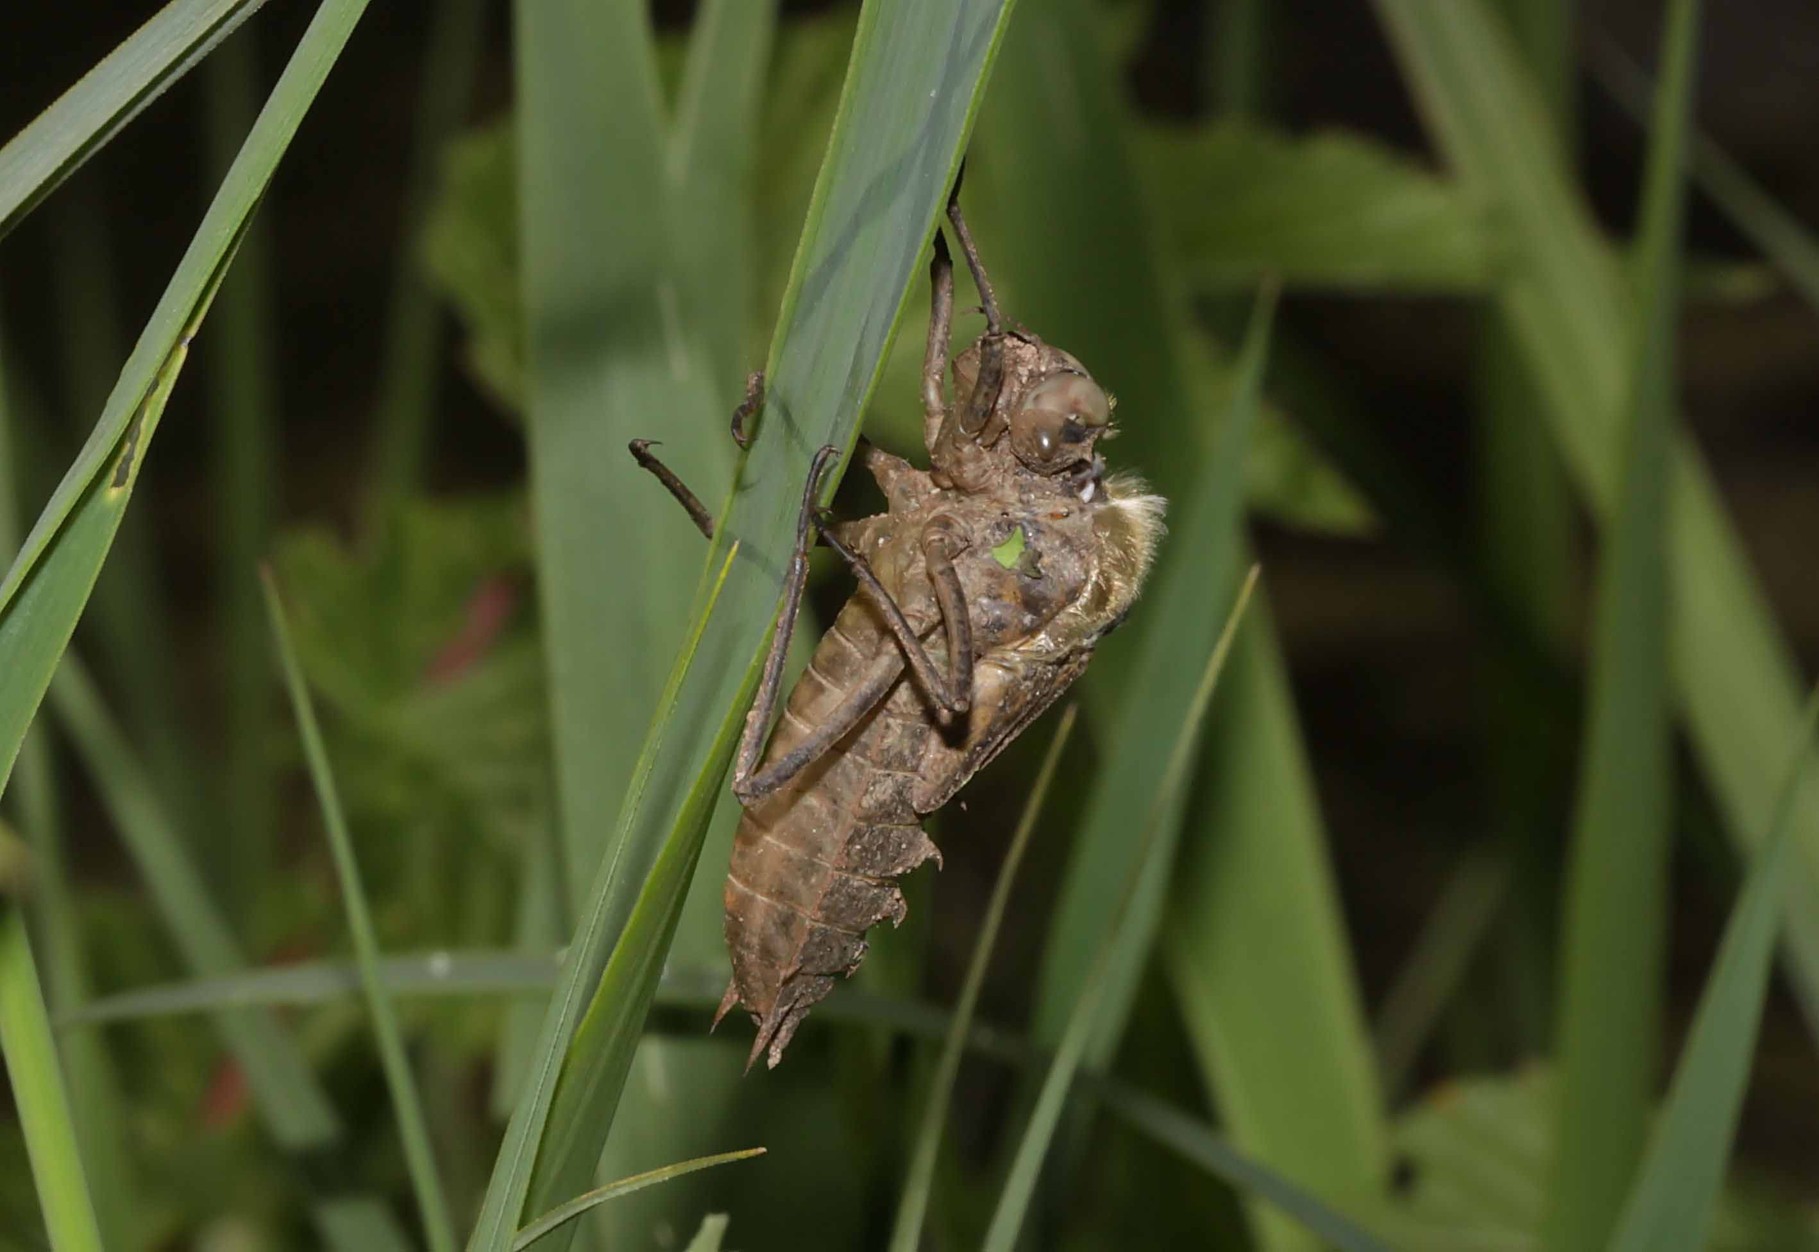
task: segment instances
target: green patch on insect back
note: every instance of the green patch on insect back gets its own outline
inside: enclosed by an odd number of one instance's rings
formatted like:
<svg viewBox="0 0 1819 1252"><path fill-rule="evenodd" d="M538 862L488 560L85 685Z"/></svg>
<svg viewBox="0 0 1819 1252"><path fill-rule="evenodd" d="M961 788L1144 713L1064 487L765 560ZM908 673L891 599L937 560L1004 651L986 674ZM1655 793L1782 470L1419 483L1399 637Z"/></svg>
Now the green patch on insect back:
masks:
<svg viewBox="0 0 1819 1252"><path fill-rule="evenodd" d="M1022 562L1026 548L1026 539L1022 527L1019 525L1013 528L1007 539L991 549L992 556L1005 569L1017 569Z"/></svg>

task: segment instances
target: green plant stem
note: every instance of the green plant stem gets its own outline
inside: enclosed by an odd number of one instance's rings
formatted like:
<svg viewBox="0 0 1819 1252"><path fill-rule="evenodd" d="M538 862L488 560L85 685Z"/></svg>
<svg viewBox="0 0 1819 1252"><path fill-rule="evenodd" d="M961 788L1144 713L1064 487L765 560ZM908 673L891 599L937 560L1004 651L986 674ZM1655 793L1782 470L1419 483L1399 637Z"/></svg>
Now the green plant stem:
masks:
<svg viewBox="0 0 1819 1252"><path fill-rule="evenodd" d="M77 1134L23 916L18 903L0 894L0 1045L28 1150L42 1211L53 1252L101 1252L103 1245L77 1143Z"/></svg>

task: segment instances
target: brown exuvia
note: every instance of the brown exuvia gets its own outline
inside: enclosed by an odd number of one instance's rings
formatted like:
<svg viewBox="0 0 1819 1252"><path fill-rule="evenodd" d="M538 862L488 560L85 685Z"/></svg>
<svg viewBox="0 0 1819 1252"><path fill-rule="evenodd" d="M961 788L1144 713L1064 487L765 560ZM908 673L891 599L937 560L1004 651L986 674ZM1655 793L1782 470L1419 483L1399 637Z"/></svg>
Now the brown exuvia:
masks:
<svg viewBox="0 0 1819 1252"><path fill-rule="evenodd" d="M741 1004L758 1026L749 1064L764 1052L774 1067L808 1010L864 959L867 931L882 920L901 922L906 906L894 880L939 853L920 825L1069 687L1085 668L1099 640L1123 619L1141 588L1162 530L1163 501L1130 475L1106 477L1095 444L1110 431L1112 402L1076 359L1023 330L1006 327L957 204L949 202L949 217L981 294L988 330L949 363L954 274L943 235L935 236L932 309L923 380L929 471L867 445L861 455L889 501L886 514L836 523L816 506L823 479L839 450L821 448L810 472L779 625L740 747L732 786L746 810L736 836L725 894L725 931L734 974L718 1016ZM815 538L843 557L861 585L820 640L765 744ZM711 537L713 520L693 495L637 440L632 454L670 489ZM760 406L762 378L756 374L734 420L734 437L745 443L744 421ZM954 400L948 403L943 383L951 363Z"/></svg>

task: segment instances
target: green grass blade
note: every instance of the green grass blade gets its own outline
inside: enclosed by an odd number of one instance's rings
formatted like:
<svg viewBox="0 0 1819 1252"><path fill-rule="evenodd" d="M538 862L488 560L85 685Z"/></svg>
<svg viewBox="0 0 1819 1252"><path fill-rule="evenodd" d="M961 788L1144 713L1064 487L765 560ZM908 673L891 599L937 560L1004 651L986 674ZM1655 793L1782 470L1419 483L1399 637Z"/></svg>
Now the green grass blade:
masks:
<svg viewBox="0 0 1819 1252"><path fill-rule="evenodd" d="M608 933L612 863L602 862L592 892L594 907L586 914L563 959L554 997L544 1016L534 1052L533 1067L513 1109L474 1231L468 1241L470 1252L506 1246L530 1191L565 1055L590 1007L590 986L596 995L603 984L616 938ZM719 575L709 591L702 614L679 657L662 700L663 713L639 760L625 807L633 812L647 788L688 668L700 647L708 616L723 590L739 548L735 544L727 553ZM614 1057L628 1062L636 1037L621 1041Z"/></svg>
<svg viewBox="0 0 1819 1252"><path fill-rule="evenodd" d="M1413 948L1384 994L1375 1021L1374 1034L1385 1096L1394 1101L1400 1094L1442 1010L1467 973L1490 927L1501 913L1509 888L1510 869L1508 858L1479 847L1466 852L1452 872L1416 938Z"/></svg>
<svg viewBox="0 0 1819 1252"><path fill-rule="evenodd" d="M1360 1226L1319 1202L1308 1192L1234 1149L1225 1139L1169 1104L1118 1083L1103 1083L1098 1093L1102 1106L1148 1136L1241 1191L1271 1204L1277 1211L1300 1224L1310 1234L1343 1252L1386 1252L1386 1246Z"/></svg>
<svg viewBox="0 0 1819 1252"><path fill-rule="evenodd" d="M248 223L231 271L222 282L211 347L205 358L213 431L211 468L218 522L215 582L225 675L220 786L212 833L206 866L223 899L241 901L241 918L257 910L260 889L270 880L274 857L276 788L267 750L272 689L265 625L257 581L257 564L270 548L272 507L277 496L273 460L279 414L274 266L270 232L256 220ZM228 41L204 67L206 146L212 171L223 177L230 170L256 115L260 93L258 46L250 37Z"/></svg>
<svg viewBox="0 0 1819 1252"><path fill-rule="evenodd" d="M50 693L59 721L69 735L181 955L193 973L222 977L246 965L228 922L208 894L202 878L140 762L104 706L86 672L73 656L64 658ZM295 1155L339 1148L343 1129L296 1043L269 1012L227 1009L215 1014L216 1027L243 1072L259 1116L280 1148ZM339 1229L335 1221L350 1221L368 1235L366 1243L329 1243L340 1252L393 1252L406 1246L376 1201L365 1196L323 1200L313 1207L318 1226L327 1233Z"/></svg>
<svg viewBox="0 0 1819 1252"><path fill-rule="evenodd" d="M1241 588L1179 722L1138 839L1138 860L1124 875L1110 933L1103 940L1064 1029L995 1208L983 1245L986 1252L1013 1252L1051 1140L1074 1079L1098 1026L1096 1019L1117 964L1120 949L1130 943L1142 887L1155 865L1166 869L1167 845L1163 828L1179 815L1207 708L1258 578L1255 566ZM1257 318L1258 330L1267 325L1267 316Z"/></svg>
<svg viewBox="0 0 1819 1252"><path fill-rule="evenodd" d="M716 796L744 704L755 686L756 658L773 624L806 470L817 446L849 446L952 177L1010 5L953 0L909 4L875 0L863 10L840 108L802 237L771 352L766 406L729 510L718 528L715 553L738 552L715 608L698 610L699 647L685 649L676 702L647 739L648 785L637 783L622 810L622 832L601 867L581 934L571 946L571 970L546 1020L541 1051L507 1133L472 1248L499 1248L514 1229L551 1099L556 1066L567 1050L580 1006L614 948L629 980L654 977L663 952L637 949L626 926L645 879L662 857L678 870L698 853L705 797ZM617 1069L634 1040L618 1035L572 1051L563 1086L589 1094L599 1108L574 1107L580 1125L555 1127L573 1146L568 1160L537 1163L545 1181L592 1169L618 1092ZM638 942L668 944L661 910L652 910ZM636 469L625 461L613 483L636 488ZM643 1022L619 1007L622 1029L636 1031Z"/></svg>
<svg viewBox="0 0 1819 1252"><path fill-rule="evenodd" d="M341 1001L362 993L362 973L355 965L343 962L317 961L247 969L233 974L141 988L100 997L58 1014L59 1027L129 1021L236 1007L271 1006L317 1006ZM554 985L560 966L560 953L475 950L381 957L375 968L379 985L391 996L500 995L547 993Z"/></svg>
<svg viewBox="0 0 1819 1252"><path fill-rule="evenodd" d="M1695 1252L1706 1244L1746 1089L1766 995L1780 914L1786 899L1795 825L1791 819L1803 799L1810 805L1819 799L1809 759L1819 715L1819 690L1809 700L1794 758L1774 804L1774 812L1727 925L1655 1133L1610 1245L1614 1252Z"/></svg>
<svg viewBox="0 0 1819 1252"><path fill-rule="evenodd" d="M698 376L706 400L673 415L665 455L685 442L717 454L719 462L703 462L711 499L729 475L732 449L724 424L763 348L751 339L756 250L751 223L757 180L755 141L776 17L773 0L709 0L697 7L664 146L661 220L665 231L669 354ZM634 1173L650 1161L679 1160L703 1152L741 1097L738 1068L696 1040L649 1039L639 1046L594 1180ZM618 1201L596 1212L588 1224L602 1246L614 1247L646 1241L663 1224L683 1230L701 1210L720 1179L692 1179ZM725 950L721 888L713 873L698 874L679 919L669 961L721 961ZM703 543L663 495L650 496L651 483L633 482L634 497L661 522L666 554L682 572L696 569ZM738 813L736 802L723 795L701 856L707 865L724 865ZM627 710L626 739L636 739L645 726L644 710Z"/></svg>
<svg viewBox="0 0 1819 1252"><path fill-rule="evenodd" d="M1258 414L1276 297L1271 286L1258 295L1238 368L1239 377L1227 420L1208 449L1164 547L1142 612L1140 657L1106 735L1106 755L1097 772L1049 930L1034 1020L1036 1038L1057 1043L1085 990L1088 963L1099 960L1109 936L1121 925L1130 941L1121 944L1104 979L1103 1001L1086 1055L1089 1067L1102 1067L1115 1050L1159 925L1183 816L1179 806L1158 819L1160 848L1152 855L1128 837L1132 814L1146 812L1162 781L1197 695L1180 680L1214 645L1224 624L1219 612L1238 582L1243 545L1243 466ZM1143 882L1134 905L1125 906L1125 884L1137 865L1151 860L1158 870Z"/></svg>
<svg viewBox="0 0 1819 1252"><path fill-rule="evenodd" d="M58 798L47 727L28 734L21 745L17 766L16 813L33 855L32 914L44 952L44 992L54 1012L61 1013L80 1006L90 995L89 967L68 869L63 816ZM61 1040L82 1155L98 1202L97 1211L108 1246L126 1252L144 1245L139 1222L140 1193L122 1129L120 1084L104 1041L93 1031L77 1031ZM13 552L19 536L15 489L21 470L12 450L21 422L10 401L5 344L0 341L0 554Z"/></svg>
<svg viewBox="0 0 1819 1252"><path fill-rule="evenodd" d="M263 576L265 606L333 856L356 956L366 1007L372 1021L422 1223L430 1252L453 1252L456 1241L423 1110L404 1040L387 994L378 980L379 946L359 868L311 698L292 643L279 593L268 571Z"/></svg>
<svg viewBox="0 0 1819 1252"><path fill-rule="evenodd" d="M0 150L0 238L143 109L258 9L266 0L172 0Z"/></svg>
<svg viewBox="0 0 1819 1252"><path fill-rule="evenodd" d="M1486 310L1474 369L1477 412L1475 542L1479 581L1492 602L1492 620L1503 614L1511 630L1498 630L1486 640L1483 736L1488 809L1512 869L1512 889L1499 922L1510 1036L1520 1053L1539 1053L1551 1046L1553 1034L1558 853L1571 761L1564 747L1565 683L1557 684L1563 698L1550 700L1548 684L1537 681L1536 661L1571 655L1579 588L1577 519L1572 484L1545 424L1534 419L1543 402L1502 308ZM1577 43L1573 27L1574 0L1500 0L1526 62L1541 85L1553 132L1568 144L1575 133Z"/></svg>
<svg viewBox="0 0 1819 1252"><path fill-rule="evenodd" d="M438 0L432 17L416 108L410 166L406 177L398 257L389 294L367 495L366 528L373 533L421 484L440 369L439 353L444 321L443 309L424 273L423 234L440 161L471 106L487 16L485 0Z"/></svg>
<svg viewBox="0 0 1819 1252"><path fill-rule="evenodd" d="M1622 278L1570 176L1533 82L1525 75L1505 33L1486 14L1481 0L1376 0L1379 13L1429 128L1459 176L1496 211L1512 242L1513 274L1498 298L1544 401L1540 409L1585 498L1606 522L1614 512L1621 455L1619 426L1631 344ZM1775 783L1771 762L1793 737L1801 714L1797 669L1703 462L1689 442L1677 437L1671 471L1669 511L1670 656L1678 703L1733 843L1747 851L1765 830ZM1819 1032L1819 883L1819 810L1796 814L1797 872L1803 883L1783 917L1794 987L1811 1031Z"/></svg>
<svg viewBox="0 0 1819 1252"><path fill-rule="evenodd" d="M368 0L324 0L300 41L124 367L92 434L35 524L0 586L0 667L11 679L0 698L0 787L10 772L21 741L78 618L116 529L187 347L276 165L362 13Z"/></svg>
<svg viewBox="0 0 1819 1252"><path fill-rule="evenodd" d="M716 395L672 330L676 315L660 307L666 276L664 125L647 6L632 0L593 5L522 2L515 6L520 97L517 115L522 273L527 343L527 430L562 841L571 907L580 911L595 864L613 853L616 815L663 680L660 667L627 659L663 657L682 633L700 572L700 540L679 511L634 474L625 447L633 436L663 437L675 449L674 468L701 491L726 480L732 451Z"/></svg>
<svg viewBox="0 0 1819 1252"><path fill-rule="evenodd" d="M1119 398L1122 431L1115 458L1143 470L1170 499L1186 501L1215 430L1216 398L1202 385L1180 262L1148 226L1153 218L1128 135L1130 124L1089 7L1075 0L1055 0L1024 14L1008 40L992 101L982 117L969 174L982 240L1012 315L1079 356ZM1164 934L1165 951L1193 941L1181 959L1219 987L1222 1003L1252 1026L1220 1075L1223 1104L1258 1112L1238 1134L1241 1144L1307 1185L1349 1195L1375 1194L1385 1165L1385 1135L1368 1038L1319 817L1284 674L1261 605L1241 637L1202 772L1215 814L1207 822L1229 875L1208 886L1226 917L1199 931ZM1310 1074L1323 1077L1311 1116L1256 1099L1275 1085L1282 1054L1277 1019L1301 1023L1295 1089L1304 1091ZM1089 715L1114 702L1135 660L1132 632L1107 640L1085 681ZM1269 962L1256 959L1254 935L1270 933ZM1077 940L1056 934L1047 953Z"/></svg>
<svg viewBox="0 0 1819 1252"><path fill-rule="evenodd" d="M1691 169L1694 182L1814 308L1819 308L1819 240L1708 135L1695 131L1692 138ZM1594 76L1632 117L1646 123L1653 88L1647 76L1608 37L1590 40L1586 60Z"/></svg>
<svg viewBox="0 0 1819 1252"><path fill-rule="evenodd" d="M965 1044L1019 866L1074 724L1077 706L1068 705L1031 790L994 885L942 1049L935 1074L929 1084L890 1244L891 1252L918 1252L946 1117Z"/></svg>
<svg viewBox="0 0 1819 1252"><path fill-rule="evenodd" d="M202 770L180 696L167 588L158 576L155 523L144 511L126 513L93 590L88 611L103 662L115 685L123 717L146 752L153 777L188 830L203 834L212 815L202 801ZM93 181L76 186L51 220L55 269L53 305L63 385L63 404L54 421L40 421L38 432L80 428L80 423L103 410L113 381L126 355L119 292L119 266L111 235L108 204ZM44 441L61 451L63 442Z"/></svg>
<svg viewBox="0 0 1819 1252"><path fill-rule="evenodd" d="M697 1158L629 1177L589 1192L559 1206L519 1231L510 1245L513 1252L522 1252L553 1231L603 1203L623 1195L697 1171L762 1155L767 1151L761 1147Z"/></svg>
<svg viewBox="0 0 1819 1252"><path fill-rule="evenodd" d="M1666 69L1651 140L1638 253L1638 303L1623 470L1615 519L1607 529L1596 597L1590 703L1568 875L1558 1051L1561 1080L1546 1246L1571 1252L1591 1252L1606 1245L1642 1153L1661 1051L1672 781L1667 671L1665 541L1681 237L1684 206L1682 168L1691 95L1698 8L1696 0L1678 0L1669 7L1662 57Z"/></svg>
<svg viewBox="0 0 1819 1252"><path fill-rule="evenodd" d="M0 893L0 1047L27 1146L43 1217L54 1252L100 1252L103 1246L77 1141L77 1132L20 904Z"/></svg>
<svg viewBox="0 0 1819 1252"><path fill-rule="evenodd" d="M729 1224L729 1216L722 1214L711 1214L703 1218L701 1226L684 1252L720 1252L725 1233Z"/></svg>

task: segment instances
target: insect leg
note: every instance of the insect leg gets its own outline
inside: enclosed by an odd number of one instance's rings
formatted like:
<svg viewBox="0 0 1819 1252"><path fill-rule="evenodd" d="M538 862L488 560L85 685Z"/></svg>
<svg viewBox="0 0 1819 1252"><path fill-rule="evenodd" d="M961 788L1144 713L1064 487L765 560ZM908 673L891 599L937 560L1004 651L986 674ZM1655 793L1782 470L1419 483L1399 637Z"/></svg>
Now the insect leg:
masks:
<svg viewBox="0 0 1819 1252"><path fill-rule="evenodd" d="M714 534L713 517L697 496L659 458L648 450L659 442L642 438L630 441L629 451L640 467L652 473L688 512L691 519L704 536L711 540ZM732 436L741 449L748 449L752 438L745 430L745 424L762 407L765 391L765 377L762 371L753 371L747 378L745 398L734 410L731 421Z"/></svg>
<svg viewBox="0 0 1819 1252"><path fill-rule="evenodd" d="M757 414L763 403L765 392L765 376L763 371L753 371L747 377L745 397L732 413L731 430L733 439L741 449L749 449L753 436L746 431L745 427L748 420Z"/></svg>
<svg viewBox="0 0 1819 1252"><path fill-rule="evenodd" d="M961 210L958 197L959 185L956 181L947 206L947 214L953 226L964 257L972 274L980 296L989 331L995 334L1003 330L1003 322L993 286L986 272Z"/></svg>
<svg viewBox="0 0 1819 1252"><path fill-rule="evenodd" d="M1003 321L993 286L981 260L959 204L957 182L947 205L947 214L978 291L987 321L987 335L981 340L979 367L972 392L966 399L959 415L958 432L970 437L978 437L983 445L994 443L1000 431L995 427L987 432L988 421L995 412L1003 380Z"/></svg>
<svg viewBox="0 0 1819 1252"><path fill-rule="evenodd" d="M958 551L957 540L940 518L930 523L923 533L923 549L948 630L951 676L942 676L917 634L890 593L878 579L867 561L833 533L833 525L818 514L813 520L824 542L840 555L872 597L922 688L948 720L964 714L970 709L972 657L970 621L952 561Z"/></svg>
<svg viewBox="0 0 1819 1252"><path fill-rule="evenodd" d="M696 526L710 541L714 535L714 519L699 499L661 460L648 450L656 441L636 438L629 443L629 451L639 465L653 474L685 509Z"/></svg>
<svg viewBox="0 0 1819 1252"><path fill-rule="evenodd" d="M926 417L937 424L945 417L946 409L942 383L948 366L954 299L953 265L944 234L937 228L934 238L934 254L930 265L931 309L922 378L923 397Z"/></svg>
<svg viewBox="0 0 1819 1252"><path fill-rule="evenodd" d="M839 448L824 445L815 455L804 490L795 544L785 584L783 609L764 663L757 695L747 714L735 762L734 791L743 803L746 799L781 692L783 670L800 607L809 568L809 554L819 527L819 493L827 471L839 456Z"/></svg>
<svg viewBox="0 0 1819 1252"><path fill-rule="evenodd" d="M812 732L781 758L751 774L735 773L732 790L742 803L749 804L783 787L854 729L890 690L903 670L903 660L899 654L888 653L879 657L842 700L820 720Z"/></svg>

